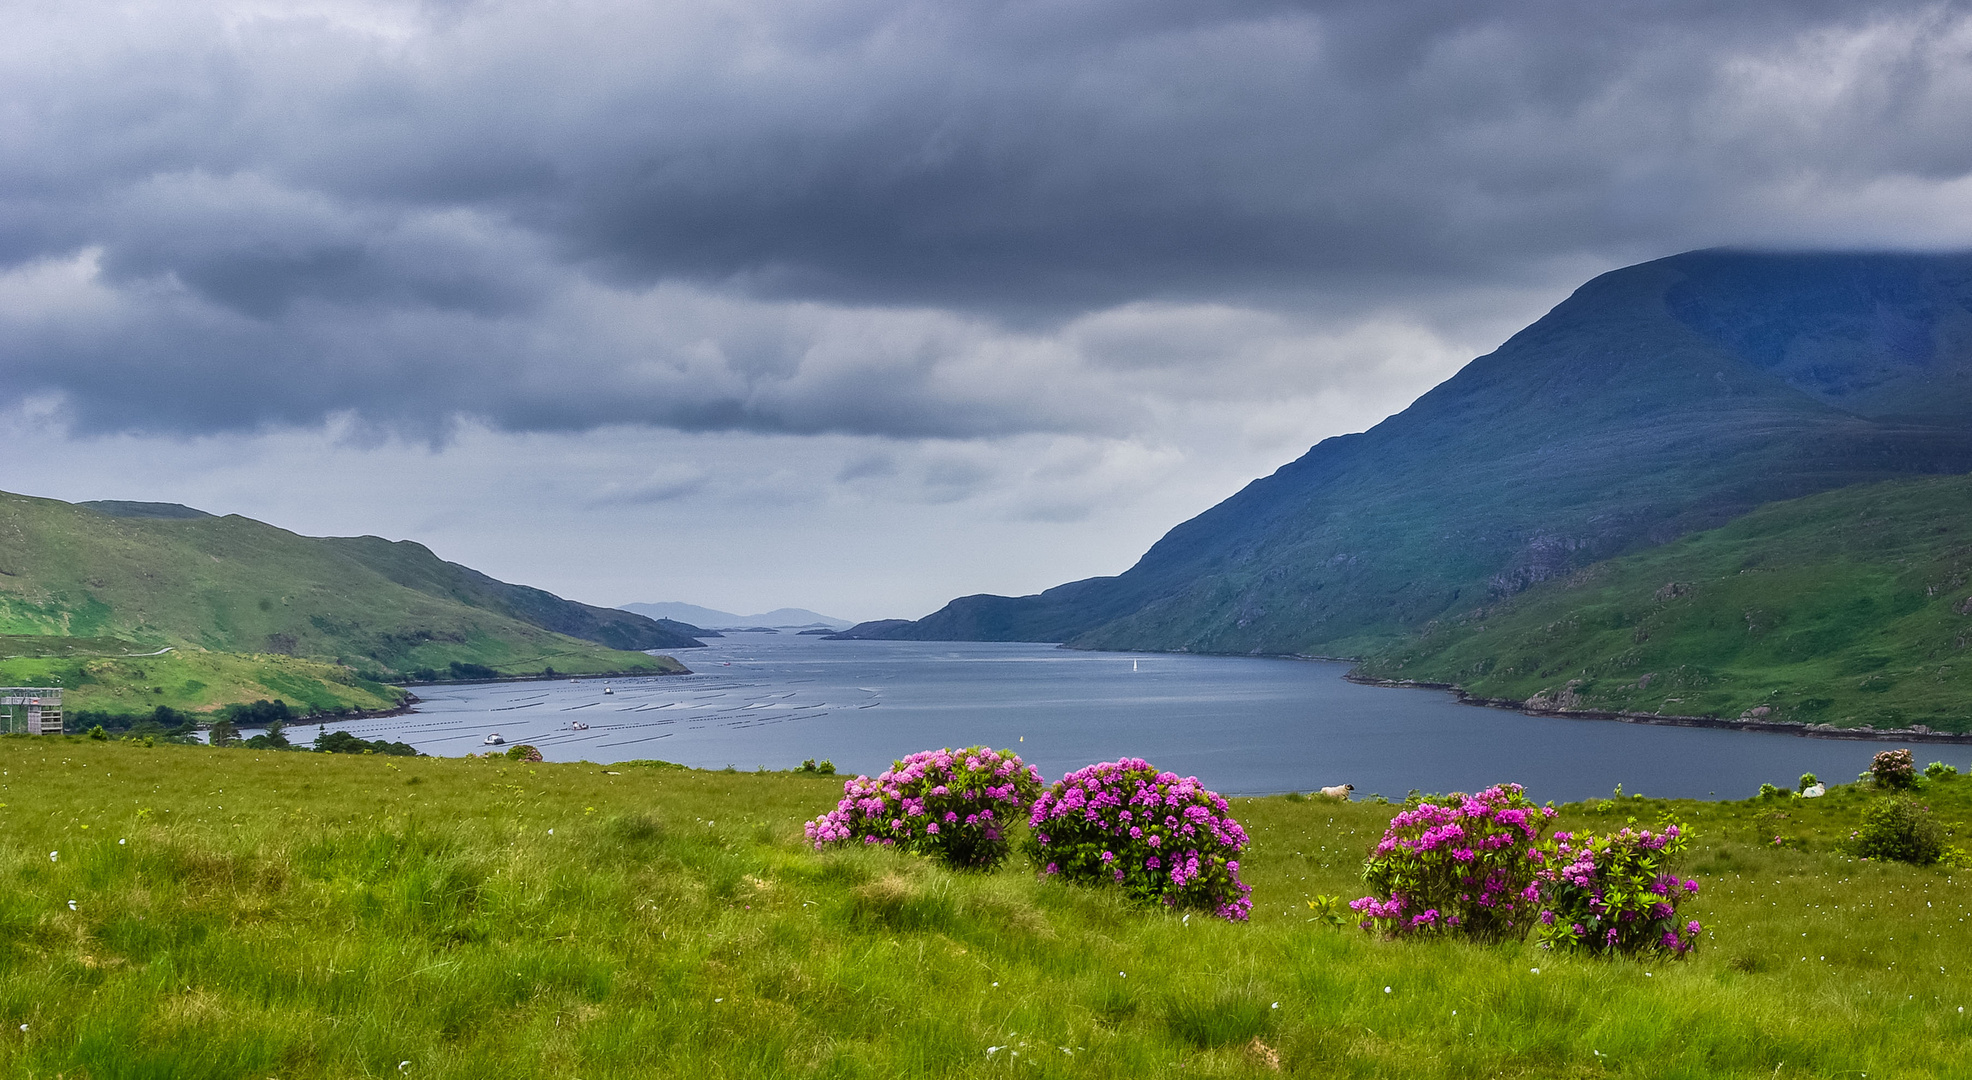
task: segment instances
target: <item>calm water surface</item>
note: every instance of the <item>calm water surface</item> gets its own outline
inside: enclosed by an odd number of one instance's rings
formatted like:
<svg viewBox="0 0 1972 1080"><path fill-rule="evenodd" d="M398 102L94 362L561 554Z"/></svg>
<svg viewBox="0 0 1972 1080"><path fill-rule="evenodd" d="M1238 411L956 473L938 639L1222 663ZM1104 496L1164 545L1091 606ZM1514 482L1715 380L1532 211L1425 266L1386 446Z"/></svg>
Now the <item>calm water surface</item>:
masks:
<svg viewBox="0 0 1972 1080"><path fill-rule="evenodd" d="M402 740L434 756L479 752L488 733L538 746L549 760L612 762L652 757L706 768L787 769L808 758L832 759L842 772L875 772L913 750L983 743L1014 748L1049 779L1091 762L1135 755L1229 793L1269 793L1353 782L1359 795L1472 789L1505 779L1524 783L1536 800L1574 800L1624 789L1666 797L1747 798L1765 781L1791 785L1803 771L1845 781L1866 767L1873 753L1899 744L1537 717L1459 704L1441 692L1365 687L1342 680L1347 664L1247 658L1079 652L1032 644L826 641L792 635L738 634L680 654L694 675L609 681L533 682L419 688L423 701L411 715L338 724L366 738ZM1916 746L1920 762L1941 759L1966 769L1972 747Z"/></svg>

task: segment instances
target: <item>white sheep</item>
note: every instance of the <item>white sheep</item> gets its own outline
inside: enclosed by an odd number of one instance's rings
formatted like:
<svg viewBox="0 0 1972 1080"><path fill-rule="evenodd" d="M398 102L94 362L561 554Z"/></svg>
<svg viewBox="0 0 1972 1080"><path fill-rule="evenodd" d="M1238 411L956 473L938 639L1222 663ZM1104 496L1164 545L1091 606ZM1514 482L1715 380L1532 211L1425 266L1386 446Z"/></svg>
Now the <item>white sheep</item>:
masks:
<svg viewBox="0 0 1972 1080"><path fill-rule="evenodd" d="M1353 784L1334 785L1321 788L1319 794L1325 797L1346 801L1348 800L1353 789Z"/></svg>

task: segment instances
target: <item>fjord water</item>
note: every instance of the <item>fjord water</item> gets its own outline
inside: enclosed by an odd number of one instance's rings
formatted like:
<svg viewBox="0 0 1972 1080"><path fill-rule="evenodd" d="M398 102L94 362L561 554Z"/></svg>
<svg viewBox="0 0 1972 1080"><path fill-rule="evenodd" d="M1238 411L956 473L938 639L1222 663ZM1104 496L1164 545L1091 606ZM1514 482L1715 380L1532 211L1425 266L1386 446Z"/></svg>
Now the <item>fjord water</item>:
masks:
<svg viewBox="0 0 1972 1080"><path fill-rule="evenodd" d="M1014 748L1050 778L1095 761L1135 755L1229 793L1269 793L1353 782L1359 795L1472 789L1503 780L1524 782L1535 799L1567 801L1605 794L1615 787L1657 796L1744 798L1766 781L1790 785L1805 770L1836 781L1850 779L1889 743L1560 719L1461 705L1442 692L1361 686L1343 680L1347 664L1255 658L1085 652L1035 644L837 641L791 635L735 634L684 655L694 675L624 680L599 680L485 683L422 688L415 713L338 725L365 737L406 741L424 753L453 756L481 751L488 733L537 746L549 760L611 762L655 757L702 768L787 769L808 758L831 759L842 772L874 772L913 750L984 743ZM1918 747L1921 761L1940 759L1965 767L1972 747Z"/></svg>

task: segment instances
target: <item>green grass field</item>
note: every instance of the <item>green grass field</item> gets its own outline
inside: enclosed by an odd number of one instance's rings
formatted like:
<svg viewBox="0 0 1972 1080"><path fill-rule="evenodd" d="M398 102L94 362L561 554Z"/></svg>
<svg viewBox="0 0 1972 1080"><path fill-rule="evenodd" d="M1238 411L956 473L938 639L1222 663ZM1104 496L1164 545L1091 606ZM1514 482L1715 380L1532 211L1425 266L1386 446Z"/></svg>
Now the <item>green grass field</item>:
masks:
<svg viewBox="0 0 1972 1080"><path fill-rule="evenodd" d="M954 874L888 851L811 852L800 840L800 821L833 805L840 779L690 771L675 767L353 757L10 736L0 751L0 1070L29 1077L540 1077L1271 1076L1370 1077L1912 1077L1972 1073L1972 938L1963 873L1852 861L1838 849L1869 793L1839 787L1819 801L1672 804L1642 799L1564 808L1563 827L1601 826L1675 809L1698 831L1689 868L1704 885L1691 911L1709 930L1694 959L1609 962L1558 956L1525 945L1393 944L1315 920L1305 901L1320 894L1357 895L1360 860L1391 808L1286 797L1233 801L1255 840L1244 867L1256 904L1248 926L1123 906L1114 894L1038 881L1018 863L991 875ZM1972 780L1934 783L1921 794L1959 833L1972 818Z"/></svg>

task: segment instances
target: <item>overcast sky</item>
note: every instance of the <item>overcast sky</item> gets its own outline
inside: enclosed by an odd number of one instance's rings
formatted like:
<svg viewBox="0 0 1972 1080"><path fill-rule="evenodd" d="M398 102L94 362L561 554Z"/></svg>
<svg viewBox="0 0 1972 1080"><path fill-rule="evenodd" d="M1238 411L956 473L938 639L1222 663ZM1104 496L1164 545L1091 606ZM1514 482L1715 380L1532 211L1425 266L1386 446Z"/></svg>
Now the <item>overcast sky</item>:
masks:
<svg viewBox="0 0 1972 1080"><path fill-rule="evenodd" d="M0 58L0 488L51 497L175 500L314 533L408 537L485 571L595 603L682 600L745 613L790 604L850 618L921 615L964 592L1019 593L1125 568L1164 531L1331 435L1370 427L1605 269L1700 246L1972 247L1972 6L1951 3L1370 0L1361 3L904 0L61 3L11 3Z"/></svg>

